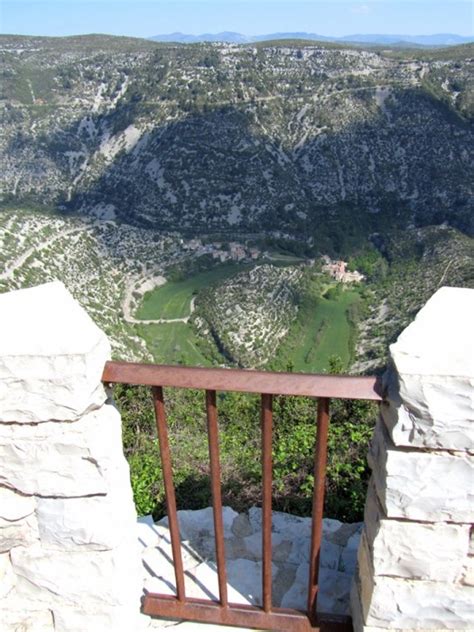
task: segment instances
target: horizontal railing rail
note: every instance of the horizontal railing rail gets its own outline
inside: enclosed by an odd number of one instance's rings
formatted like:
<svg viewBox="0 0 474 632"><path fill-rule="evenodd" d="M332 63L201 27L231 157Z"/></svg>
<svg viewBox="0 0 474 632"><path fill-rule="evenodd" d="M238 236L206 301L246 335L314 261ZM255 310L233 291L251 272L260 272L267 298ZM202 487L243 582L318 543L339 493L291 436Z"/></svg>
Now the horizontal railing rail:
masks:
<svg viewBox="0 0 474 632"><path fill-rule="evenodd" d="M235 369L191 367L168 365L159 365L110 361L106 363L102 379L104 382L117 383L126 383L134 385L162 386L222 391L234 391L251 393L296 396L324 397L381 401L383 397L382 380L376 376L348 376L277 372Z"/></svg>
<svg viewBox="0 0 474 632"><path fill-rule="evenodd" d="M154 365L120 362L107 362L101 379L108 384L119 383L150 386L152 390L160 452L176 583L176 596L149 593L144 596L143 612L151 615L238 626L297 632L319 630L340 632L352 630L350 618L317 613L317 601L319 589L319 565L322 536L330 402L331 398L383 401L381 378L270 372L231 369ZM314 397L318 399L316 418L316 442L314 462L314 482L307 608L306 612L272 607L272 447L273 399L274 395ZM224 533L222 518L221 482L216 391L234 391L261 394L262 460L262 607L228 603ZM163 391L163 387L202 389L206 394L206 409L219 597L218 601L193 599L186 596L178 517Z"/></svg>

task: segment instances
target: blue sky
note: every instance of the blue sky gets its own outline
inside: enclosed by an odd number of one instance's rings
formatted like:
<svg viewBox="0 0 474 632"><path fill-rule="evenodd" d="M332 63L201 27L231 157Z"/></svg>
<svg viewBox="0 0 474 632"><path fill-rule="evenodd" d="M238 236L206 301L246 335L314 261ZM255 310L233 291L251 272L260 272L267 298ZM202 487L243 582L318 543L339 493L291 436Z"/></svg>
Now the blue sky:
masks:
<svg viewBox="0 0 474 632"><path fill-rule="evenodd" d="M365 0L357 1L335 0L176 0L172 3L168 0L0 0L0 32L39 35L66 35L86 33L104 33L143 37L177 31L196 34L207 32L234 31L249 35L288 31L303 31L336 36L358 33L415 34L451 33L473 36L473 3L468 1L446 0Z"/></svg>

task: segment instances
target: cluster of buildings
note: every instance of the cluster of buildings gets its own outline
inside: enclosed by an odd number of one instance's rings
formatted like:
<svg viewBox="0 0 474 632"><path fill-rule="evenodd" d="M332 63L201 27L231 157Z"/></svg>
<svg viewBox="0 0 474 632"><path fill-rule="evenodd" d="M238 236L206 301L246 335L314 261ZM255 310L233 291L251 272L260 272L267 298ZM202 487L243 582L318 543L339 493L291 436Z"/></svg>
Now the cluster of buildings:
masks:
<svg viewBox="0 0 474 632"><path fill-rule="evenodd" d="M215 259L221 260L219 262L232 261L255 260L262 256L262 251L256 247L250 247L239 242L231 242L225 245L221 242L214 242L203 244L201 239L196 238L186 242L182 240L182 245L184 249L192 252L199 256L209 254Z"/></svg>
<svg viewBox="0 0 474 632"><path fill-rule="evenodd" d="M188 240L180 240L182 248L186 251L191 252L197 256L207 255L211 255L214 260L218 260L222 263L232 261L237 262L246 261L250 261L268 257L268 253L255 246L250 247L244 243L235 241L229 242L216 242L203 243L202 239L198 238ZM359 282L364 280L365 276L357 271L351 271L347 270L347 262L340 260L333 260L327 255L322 255L323 264L322 271L327 273L338 282L346 283ZM309 260L306 265L314 265L315 260Z"/></svg>
<svg viewBox="0 0 474 632"><path fill-rule="evenodd" d="M365 277L357 271L347 271L347 262L340 260L335 261L331 260L329 256L325 255L322 257L323 261L323 265L322 270L327 273L336 280L343 283L358 282L362 281Z"/></svg>

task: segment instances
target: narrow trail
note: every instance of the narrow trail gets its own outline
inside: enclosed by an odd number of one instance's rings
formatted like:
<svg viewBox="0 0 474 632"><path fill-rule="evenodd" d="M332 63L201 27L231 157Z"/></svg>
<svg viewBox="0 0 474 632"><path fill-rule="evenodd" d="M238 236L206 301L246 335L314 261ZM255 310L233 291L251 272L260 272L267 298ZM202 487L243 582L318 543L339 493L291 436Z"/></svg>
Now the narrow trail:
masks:
<svg viewBox="0 0 474 632"><path fill-rule="evenodd" d="M438 288L440 288L445 279L447 274L450 267L453 262L453 259L451 259L448 263L438 284Z"/></svg>

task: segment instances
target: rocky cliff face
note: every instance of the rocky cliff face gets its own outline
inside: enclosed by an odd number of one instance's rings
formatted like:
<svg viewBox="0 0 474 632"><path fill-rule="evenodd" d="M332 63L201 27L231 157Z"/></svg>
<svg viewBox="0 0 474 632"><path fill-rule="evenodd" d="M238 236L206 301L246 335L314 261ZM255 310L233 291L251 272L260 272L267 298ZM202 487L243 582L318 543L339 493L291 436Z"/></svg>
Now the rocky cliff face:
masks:
<svg viewBox="0 0 474 632"><path fill-rule="evenodd" d="M294 234L310 235L342 248L370 230L447 221L467 232L474 230L468 182L472 171L472 45L434 52L382 52L321 45L265 44L256 46L214 45L177 46L131 39L94 36L58 39L1 36L2 82L0 156L4 166L2 202L29 201L152 227L226 231L278 228Z"/></svg>

